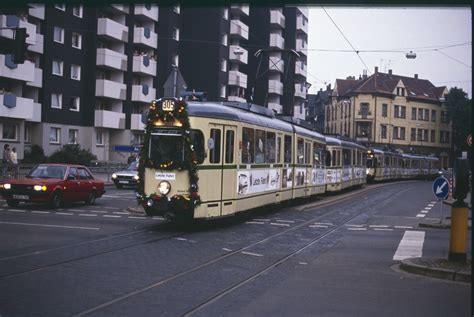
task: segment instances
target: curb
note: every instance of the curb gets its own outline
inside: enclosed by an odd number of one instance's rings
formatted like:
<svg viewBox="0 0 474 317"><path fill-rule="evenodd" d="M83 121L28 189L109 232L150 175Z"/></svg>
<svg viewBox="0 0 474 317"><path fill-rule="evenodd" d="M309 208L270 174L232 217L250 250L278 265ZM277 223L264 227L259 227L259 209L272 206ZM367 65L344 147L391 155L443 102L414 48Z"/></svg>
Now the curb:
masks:
<svg viewBox="0 0 474 317"><path fill-rule="evenodd" d="M146 215L145 211L144 211L143 207L139 206L128 206L126 210L131 213L141 214Z"/></svg>
<svg viewBox="0 0 474 317"><path fill-rule="evenodd" d="M400 269L406 272L410 273L429 277L433 278L442 279L460 282L467 283L471 283L471 275L470 270L464 268L454 269L449 269L438 267L432 267L425 265L421 265L413 262L413 260L422 258L409 258L401 261L400 265ZM445 259L432 259L435 261L437 260L442 261Z"/></svg>
<svg viewBox="0 0 474 317"><path fill-rule="evenodd" d="M451 228L451 224L445 223L420 223L419 222L418 227L423 228L440 229L449 229ZM470 223L468 226L468 230L471 230L471 226Z"/></svg>

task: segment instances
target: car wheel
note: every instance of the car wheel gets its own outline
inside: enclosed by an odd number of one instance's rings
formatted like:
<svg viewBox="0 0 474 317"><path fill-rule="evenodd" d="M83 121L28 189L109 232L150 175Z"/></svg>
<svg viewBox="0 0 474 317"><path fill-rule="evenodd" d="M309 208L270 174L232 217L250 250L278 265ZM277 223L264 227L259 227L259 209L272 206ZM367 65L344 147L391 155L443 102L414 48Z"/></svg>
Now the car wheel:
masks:
<svg viewBox="0 0 474 317"><path fill-rule="evenodd" d="M19 205L19 201L11 199L12 200L8 200L6 201L8 206L13 207L17 207Z"/></svg>
<svg viewBox="0 0 474 317"><path fill-rule="evenodd" d="M119 184L115 184L116 188L121 189L123 188L123 185Z"/></svg>
<svg viewBox="0 0 474 317"><path fill-rule="evenodd" d="M56 209L62 206L62 202L63 204L61 194L59 192L55 192L50 202L50 206L52 209Z"/></svg>
<svg viewBox="0 0 474 317"><path fill-rule="evenodd" d="M87 205L94 205L95 203L96 197L95 192L90 192L88 196L86 201L85 201Z"/></svg>

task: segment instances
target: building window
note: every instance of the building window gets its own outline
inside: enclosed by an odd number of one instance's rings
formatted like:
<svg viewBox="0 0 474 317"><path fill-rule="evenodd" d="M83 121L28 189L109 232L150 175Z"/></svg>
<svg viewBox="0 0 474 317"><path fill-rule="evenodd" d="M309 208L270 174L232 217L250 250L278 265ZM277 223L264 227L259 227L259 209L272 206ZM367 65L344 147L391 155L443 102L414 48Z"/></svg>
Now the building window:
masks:
<svg viewBox="0 0 474 317"><path fill-rule="evenodd" d="M25 125L24 126L24 142L26 143L30 143L31 141L31 126Z"/></svg>
<svg viewBox="0 0 474 317"><path fill-rule="evenodd" d="M53 93L51 96L51 107L54 108L58 109L62 109L62 94L58 93Z"/></svg>
<svg viewBox="0 0 474 317"><path fill-rule="evenodd" d="M449 131L440 131L440 143L449 143L450 138L450 134Z"/></svg>
<svg viewBox="0 0 474 317"><path fill-rule="evenodd" d="M82 18L83 16L83 9L82 5L76 5L72 7L73 11L73 15L77 17Z"/></svg>
<svg viewBox="0 0 474 317"><path fill-rule="evenodd" d="M432 122L436 122L436 110L431 110L431 120Z"/></svg>
<svg viewBox="0 0 474 317"><path fill-rule="evenodd" d="M431 136L430 141L433 143L437 142L435 140L435 130L431 130Z"/></svg>
<svg viewBox="0 0 474 317"><path fill-rule="evenodd" d="M359 115L360 115L364 117L368 115L371 115L371 112L369 110L369 103L362 103L360 104L360 108Z"/></svg>
<svg viewBox="0 0 474 317"><path fill-rule="evenodd" d="M173 11L178 14L180 14L180 5L177 5L173 7Z"/></svg>
<svg viewBox="0 0 474 317"><path fill-rule="evenodd" d="M222 85L220 91L220 96L223 98L227 97L226 96L226 86L224 85Z"/></svg>
<svg viewBox="0 0 474 317"><path fill-rule="evenodd" d="M406 118L406 107L404 106L395 105L394 108L394 117L397 118Z"/></svg>
<svg viewBox="0 0 474 317"><path fill-rule="evenodd" d="M104 135L103 131L96 131L96 145L100 146L104 146Z"/></svg>
<svg viewBox="0 0 474 317"><path fill-rule="evenodd" d="M18 127L16 124L6 123L2 123L4 124L0 124L2 140L15 141L17 140L17 131Z"/></svg>
<svg viewBox="0 0 474 317"><path fill-rule="evenodd" d="M63 11L65 11L65 4L56 4L55 7L57 9Z"/></svg>
<svg viewBox="0 0 474 317"><path fill-rule="evenodd" d="M54 27L54 42L61 43L63 44L64 42L64 29L59 27Z"/></svg>
<svg viewBox="0 0 474 317"><path fill-rule="evenodd" d="M228 44L228 38L227 34L222 34L221 41L222 45L227 46Z"/></svg>
<svg viewBox="0 0 474 317"><path fill-rule="evenodd" d="M416 141L416 128L411 128L411 133L410 140L412 141Z"/></svg>
<svg viewBox="0 0 474 317"><path fill-rule="evenodd" d="M449 123L448 116L448 115L447 111L441 111L441 123Z"/></svg>
<svg viewBox="0 0 474 317"><path fill-rule="evenodd" d="M173 63L174 66L178 67L179 65L179 55L174 55L172 59Z"/></svg>
<svg viewBox="0 0 474 317"><path fill-rule="evenodd" d="M387 126L385 125L381 125L381 139L387 139Z"/></svg>
<svg viewBox="0 0 474 317"><path fill-rule="evenodd" d="M173 28L173 32L172 36L174 40L179 41L179 36L180 32L179 28Z"/></svg>
<svg viewBox="0 0 474 317"><path fill-rule="evenodd" d="M79 49L83 48L82 47L82 35L77 33L72 33L72 47Z"/></svg>
<svg viewBox="0 0 474 317"><path fill-rule="evenodd" d="M132 134L131 145L134 146L139 146L143 143L144 139L144 135L139 133L134 133Z"/></svg>
<svg viewBox="0 0 474 317"><path fill-rule="evenodd" d="M405 96L405 88L399 87L397 87L397 95L400 96Z"/></svg>
<svg viewBox="0 0 474 317"><path fill-rule="evenodd" d="M60 134L61 130L60 128L52 127L50 129L50 138L49 142L53 144L59 144L60 142Z"/></svg>
<svg viewBox="0 0 474 317"><path fill-rule="evenodd" d="M405 127L394 127L393 130L393 137L394 139L405 140Z"/></svg>
<svg viewBox="0 0 474 317"><path fill-rule="evenodd" d="M71 144L77 144L78 142L78 130L76 129L69 129L68 138L68 143Z"/></svg>
<svg viewBox="0 0 474 317"><path fill-rule="evenodd" d="M69 110L73 111L77 111L77 113L80 109L80 97L70 97L70 99Z"/></svg>
<svg viewBox="0 0 474 317"><path fill-rule="evenodd" d="M60 76L64 75L63 74L63 62L59 60L53 60L52 63L52 74Z"/></svg>
<svg viewBox="0 0 474 317"><path fill-rule="evenodd" d="M387 117L388 115L388 104L384 104L386 103L382 104L382 115L383 117Z"/></svg>
<svg viewBox="0 0 474 317"><path fill-rule="evenodd" d="M417 118L417 109L418 108L414 107L412 109L412 114L411 118L412 120L416 120Z"/></svg>
<svg viewBox="0 0 474 317"><path fill-rule="evenodd" d="M221 71L227 72L227 61L226 59L222 59L221 62Z"/></svg>
<svg viewBox="0 0 474 317"><path fill-rule="evenodd" d="M228 14L229 12L228 8L224 8L223 11L223 16L222 14L223 19L228 20L229 15Z"/></svg>
<svg viewBox="0 0 474 317"><path fill-rule="evenodd" d="M71 79L78 80L82 79L81 78L81 66L72 64L74 65L71 65Z"/></svg>

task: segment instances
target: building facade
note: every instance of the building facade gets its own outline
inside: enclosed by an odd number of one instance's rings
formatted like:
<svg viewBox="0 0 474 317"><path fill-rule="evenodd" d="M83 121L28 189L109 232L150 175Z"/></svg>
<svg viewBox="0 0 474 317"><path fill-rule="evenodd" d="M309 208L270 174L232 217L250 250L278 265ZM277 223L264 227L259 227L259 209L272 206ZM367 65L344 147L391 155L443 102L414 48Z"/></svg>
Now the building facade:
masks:
<svg viewBox="0 0 474 317"><path fill-rule="evenodd" d="M306 99L307 9L295 6L268 8L237 5L209 8L169 6L121 4L98 7L93 6L54 4L47 5L34 4L12 10L0 9L0 39L14 39L14 28L27 28L28 58L23 64L13 64L11 52L0 51L0 145L10 143L17 147L19 160L24 157L24 149L32 144L39 144L48 156L66 144L79 144L96 155L99 160L124 161L129 154L113 150L118 145L138 146L142 141L144 128L140 116L147 108L149 102L160 97L179 94L185 90L205 91L209 101L249 101L304 119ZM172 89L172 94L163 87L178 69L186 84ZM298 53L286 63L284 55L289 51ZM260 49L265 51L265 55L254 55Z"/></svg>
<svg viewBox="0 0 474 317"><path fill-rule="evenodd" d="M374 74L368 77L364 75L358 79L354 77L349 77L344 80L337 79L331 97L331 103L325 107L325 133L344 135L373 147L388 148L407 153L431 154L440 158L441 166L448 166L450 161L451 145L451 128L447 115L447 110L444 105L444 95L448 92L446 87L436 87L428 80L419 78L416 73L413 78L393 74L391 69L388 73L381 73L376 66Z"/></svg>

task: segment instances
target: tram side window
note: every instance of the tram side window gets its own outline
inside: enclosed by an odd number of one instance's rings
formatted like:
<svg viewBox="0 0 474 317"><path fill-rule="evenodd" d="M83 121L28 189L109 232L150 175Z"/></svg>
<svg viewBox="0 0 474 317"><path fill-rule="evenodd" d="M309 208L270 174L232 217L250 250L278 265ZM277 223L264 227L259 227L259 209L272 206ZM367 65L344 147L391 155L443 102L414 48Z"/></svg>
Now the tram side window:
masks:
<svg viewBox="0 0 474 317"><path fill-rule="evenodd" d="M255 137L256 135L255 144L255 163L264 163L265 161L265 131L260 130L256 130L256 132Z"/></svg>
<svg viewBox="0 0 474 317"><path fill-rule="evenodd" d="M276 157L275 137L276 137L275 133L271 132L267 132L266 135L265 155L265 162L268 163L275 163Z"/></svg>
<svg viewBox="0 0 474 317"><path fill-rule="evenodd" d="M196 156L196 161L198 164L202 164L204 160L205 156L204 139L203 133L199 130L191 130L190 137L191 135L191 140L193 145Z"/></svg>
<svg viewBox="0 0 474 317"><path fill-rule="evenodd" d="M219 129L211 129L210 133L210 137L213 141L214 145L212 149L210 149L210 163L220 163L220 156L221 148L220 150L221 144L221 130Z"/></svg>
<svg viewBox="0 0 474 317"><path fill-rule="evenodd" d="M342 163L341 158L341 151L339 150L336 151L337 158L336 163L339 168L342 164L340 163Z"/></svg>
<svg viewBox="0 0 474 317"><path fill-rule="evenodd" d="M390 158L389 156L385 156L384 159L384 166L388 166L386 167L390 166Z"/></svg>
<svg viewBox="0 0 474 317"><path fill-rule="evenodd" d="M234 139L235 139L234 135L234 131L229 130L227 131L226 132L226 138L225 157L225 163L233 163L234 161Z"/></svg>
<svg viewBox="0 0 474 317"><path fill-rule="evenodd" d="M254 151L254 130L250 128L243 128L242 137L242 163L253 163Z"/></svg>
<svg viewBox="0 0 474 317"><path fill-rule="evenodd" d="M321 167L323 164L323 149L315 142L313 142L313 166L316 167Z"/></svg>
<svg viewBox="0 0 474 317"><path fill-rule="evenodd" d="M337 159L336 150L332 150L332 159L331 166L335 167L336 165L337 167Z"/></svg>
<svg viewBox="0 0 474 317"><path fill-rule="evenodd" d="M350 160L351 162L351 154L350 150L346 149L344 149L342 150L343 160L343 165L346 166L350 165L351 164Z"/></svg>
<svg viewBox="0 0 474 317"><path fill-rule="evenodd" d="M326 167L330 167L331 166L331 162L332 158L331 153L330 151L326 151L325 159L325 163Z"/></svg>
<svg viewBox="0 0 474 317"><path fill-rule="evenodd" d="M303 164L304 162L304 143L303 139L299 138L297 140L297 163L299 164Z"/></svg>
<svg viewBox="0 0 474 317"><path fill-rule="evenodd" d="M277 159L277 163L281 163L281 151L282 141L281 137L278 137L277 140L277 153L276 155Z"/></svg>
<svg viewBox="0 0 474 317"><path fill-rule="evenodd" d="M309 142L305 142L305 164L311 164L311 143Z"/></svg>
<svg viewBox="0 0 474 317"><path fill-rule="evenodd" d="M292 137L287 135L285 135L284 140L284 163L291 163L292 157Z"/></svg>

